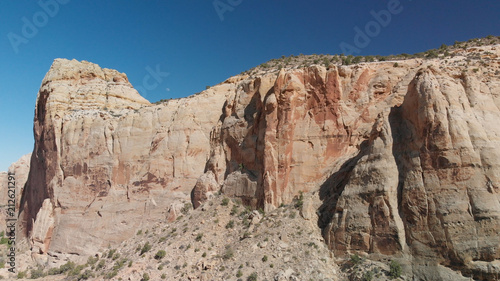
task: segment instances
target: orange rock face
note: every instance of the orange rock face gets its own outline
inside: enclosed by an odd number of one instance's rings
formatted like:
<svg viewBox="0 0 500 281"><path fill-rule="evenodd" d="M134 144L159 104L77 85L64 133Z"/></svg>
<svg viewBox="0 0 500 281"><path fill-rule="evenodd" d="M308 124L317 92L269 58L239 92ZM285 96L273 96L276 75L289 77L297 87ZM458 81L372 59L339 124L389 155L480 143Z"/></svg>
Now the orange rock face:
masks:
<svg viewBox="0 0 500 281"><path fill-rule="evenodd" d="M186 199L197 207L219 190L231 197L238 197L247 205L268 210L290 203L301 192L310 192L322 205L315 211L326 242L337 256L357 252L379 255L397 255L426 260L467 271L479 267L476 261L490 262L500 259L500 194L500 125L500 79L494 72L499 63L491 58L480 73L469 71L461 64L465 59L458 56L449 60L415 60L384 62L325 68L320 66L271 72L255 76L236 76L198 95L158 105L150 105L131 87L125 75L84 62L56 60L43 82L38 99L35 120L35 149L32 155L30 174L23 199L23 215L26 233L30 234L40 253L55 251L89 254L110 243L118 243L134 233L146 221L173 220ZM499 53L498 47L484 47L479 52ZM315 212L307 210L308 218Z"/></svg>

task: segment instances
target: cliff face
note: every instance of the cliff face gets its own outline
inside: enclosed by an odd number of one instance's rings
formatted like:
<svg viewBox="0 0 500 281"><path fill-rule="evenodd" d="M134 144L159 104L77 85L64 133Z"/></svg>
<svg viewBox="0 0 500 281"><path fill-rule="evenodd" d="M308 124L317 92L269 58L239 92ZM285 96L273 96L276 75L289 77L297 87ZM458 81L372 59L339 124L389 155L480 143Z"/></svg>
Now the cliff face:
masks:
<svg viewBox="0 0 500 281"><path fill-rule="evenodd" d="M99 248L118 243L129 237L145 222L164 219L169 208L179 199L189 199L189 193L203 169L208 156L210 131L219 118L225 96L205 93L203 98L176 100L165 106L153 106L139 95L131 86L125 75L87 62L56 60L43 81L37 102L34 130L36 143L31 162L31 169L24 197L23 214L26 232L35 245L34 252L42 253L55 252L85 254L96 252Z"/></svg>
<svg viewBox="0 0 500 281"><path fill-rule="evenodd" d="M395 255L427 260L471 272L480 271L484 264L499 259L500 187L500 127L495 123L500 117L500 103L499 50L498 45L473 51L484 58L479 71L470 71L480 60L475 60L466 66L462 56L447 60L384 62L326 68L317 66L300 69L289 69L253 76L236 76L195 96L153 106L141 98L128 82L125 75L85 62L56 60L43 82L39 93L35 118L35 143L28 182L23 197L23 219L35 252L43 254L49 252L90 254L107 245L120 242L132 235L143 222L173 219L189 198L196 207L219 190L229 196L241 198L245 204L271 211L281 204L288 204L301 192L310 192L322 206L315 210L327 244L338 256L360 251L376 255Z"/></svg>

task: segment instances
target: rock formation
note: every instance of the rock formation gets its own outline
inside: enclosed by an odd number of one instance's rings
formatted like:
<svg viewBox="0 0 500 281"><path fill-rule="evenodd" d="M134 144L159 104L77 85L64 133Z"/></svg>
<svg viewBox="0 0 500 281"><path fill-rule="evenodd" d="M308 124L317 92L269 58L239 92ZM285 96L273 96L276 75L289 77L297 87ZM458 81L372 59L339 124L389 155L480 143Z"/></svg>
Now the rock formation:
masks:
<svg viewBox="0 0 500 281"><path fill-rule="evenodd" d="M14 174L16 186L15 193L16 210L19 210L20 206L20 203L24 187L27 180L28 175L30 168L30 163L31 153L26 155L22 156L19 160L14 163L12 163L7 172L0 172L0 201L2 205L0 209L0 221L4 221L7 217L7 209L6 205L8 204L9 196L8 191L8 173ZM0 232L5 231L6 225L5 223L0 223Z"/></svg>
<svg viewBox="0 0 500 281"><path fill-rule="evenodd" d="M271 71L258 75L238 75L197 95L152 106L132 88L125 75L87 62L56 60L43 81L38 97L34 123L35 147L32 155L30 173L22 201L24 230L37 254L72 253L86 256L110 244L116 244L133 235L143 223L175 219L184 202L190 200L196 208L217 191L239 199L246 205L270 211L283 204L289 204L302 192L319 195L318 223L327 244L337 257L363 252L374 257L395 256L409 260L417 273L424 262L460 270L465 274L487 278L500 258L500 152L500 128L496 122L500 119L500 78L498 74L500 49L498 45L474 49L479 58L466 65L461 54L449 59L367 63L350 66L312 67ZM481 66L479 71L470 71L475 66Z"/></svg>

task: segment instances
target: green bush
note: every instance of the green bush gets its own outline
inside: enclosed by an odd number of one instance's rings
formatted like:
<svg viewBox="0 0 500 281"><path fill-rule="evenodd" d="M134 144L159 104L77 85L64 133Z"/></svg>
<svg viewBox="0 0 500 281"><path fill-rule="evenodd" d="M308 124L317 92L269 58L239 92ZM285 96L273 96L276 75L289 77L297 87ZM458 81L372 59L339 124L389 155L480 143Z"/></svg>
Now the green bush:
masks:
<svg viewBox="0 0 500 281"><path fill-rule="evenodd" d="M59 268L50 268L47 273L47 275L57 275L61 273L59 270Z"/></svg>
<svg viewBox="0 0 500 281"><path fill-rule="evenodd" d="M105 274L104 278L106 279L110 279L116 276L117 276L118 272L118 270L116 269L113 270Z"/></svg>
<svg viewBox="0 0 500 281"><path fill-rule="evenodd" d="M223 206L227 206L228 205L230 200L228 199L230 198L224 198L222 201L221 205Z"/></svg>
<svg viewBox="0 0 500 281"><path fill-rule="evenodd" d="M226 226L226 229L229 229L234 227L234 222L235 221L231 220L226 224L225 228Z"/></svg>
<svg viewBox="0 0 500 281"><path fill-rule="evenodd" d="M237 278L238 276L238 278L242 276L243 274L241 270L238 270L236 276Z"/></svg>
<svg viewBox="0 0 500 281"><path fill-rule="evenodd" d="M373 277L374 277L374 273L371 271L367 271L363 276L362 281L372 281Z"/></svg>
<svg viewBox="0 0 500 281"><path fill-rule="evenodd" d="M191 203L185 203L183 207L182 209L181 207L181 213L185 215L187 215L192 208L192 207Z"/></svg>
<svg viewBox="0 0 500 281"><path fill-rule="evenodd" d="M48 270L48 275L55 275L64 273L74 269L76 266L77 265L73 262L69 261L67 263L62 265L58 268L52 268Z"/></svg>
<svg viewBox="0 0 500 281"><path fill-rule="evenodd" d="M268 260L268 256L266 255L264 255L262 259L263 262L266 262Z"/></svg>
<svg viewBox="0 0 500 281"><path fill-rule="evenodd" d="M150 242L146 242L143 246L141 250L140 255L141 255L149 251L150 249L151 251L152 246L148 243Z"/></svg>
<svg viewBox="0 0 500 281"><path fill-rule="evenodd" d="M42 268L36 268L38 269L33 269L31 270L31 274L30 279L37 279L43 277L47 276L46 275L43 270Z"/></svg>
<svg viewBox="0 0 500 281"><path fill-rule="evenodd" d="M166 251L162 250L160 250L155 254L154 258L157 260L160 260L166 256Z"/></svg>
<svg viewBox="0 0 500 281"><path fill-rule="evenodd" d="M257 278L258 276L256 272L254 272L247 277L247 281L257 281Z"/></svg>
<svg viewBox="0 0 500 281"><path fill-rule="evenodd" d="M97 256L95 257L89 256L87 260L87 263L90 265L94 265L99 259L99 257Z"/></svg>
<svg viewBox="0 0 500 281"><path fill-rule="evenodd" d="M296 199L295 204L294 203L295 208L300 209L302 208L304 201L303 203L304 198L302 190L301 192L300 190L298 198Z"/></svg>
<svg viewBox="0 0 500 281"><path fill-rule="evenodd" d="M150 280L150 278L148 274L149 273L144 273L142 278L141 281L146 281Z"/></svg>
<svg viewBox="0 0 500 281"><path fill-rule="evenodd" d="M233 206L230 212L230 215L234 215L237 214L238 210L239 209L237 205L233 205Z"/></svg>
<svg viewBox="0 0 500 281"><path fill-rule="evenodd" d="M105 267L105 260L102 260L102 258L96 267L96 270L99 270Z"/></svg>
<svg viewBox="0 0 500 281"><path fill-rule="evenodd" d="M361 263L362 261L358 254L353 254L355 255L351 255L350 260L350 261L353 265L357 265Z"/></svg>
<svg viewBox="0 0 500 281"><path fill-rule="evenodd" d="M26 271L22 271L17 274L17 278L20 279L26 278Z"/></svg>
<svg viewBox="0 0 500 281"><path fill-rule="evenodd" d="M389 276L394 279L397 278L401 277L402 272L402 268L400 264L397 261L391 260L390 265L390 269Z"/></svg>
<svg viewBox="0 0 500 281"><path fill-rule="evenodd" d="M80 274L81 270L82 270L87 266L83 265L79 265L73 268L74 269L69 270L68 275L71 276L78 276Z"/></svg>
<svg viewBox="0 0 500 281"><path fill-rule="evenodd" d="M86 280L90 278L94 278L95 276L91 270L88 269L86 270L78 276L78 280Z"/></svg>
<svg viewBox="0 0 500 281"><path fill-rule="evenodd" d="M113 269L118 270L122 268L127 263L128 259L124 258L123 257L120 261L116 261L114 267L113 265Z"/></svg>
<svg viewBox="0 0 500 281"><path fill-rule="evenodd" d="M112 258L116 251L116 249L110 249L110 250L107 255L107 258Z"/></svg>
<svg viewBox="0 0 500 281"><path fill-rule="evenodd" d="M198 242L202 240L203 235L204 234L200 233L196 236L195 241L199 241Z"/></svg>

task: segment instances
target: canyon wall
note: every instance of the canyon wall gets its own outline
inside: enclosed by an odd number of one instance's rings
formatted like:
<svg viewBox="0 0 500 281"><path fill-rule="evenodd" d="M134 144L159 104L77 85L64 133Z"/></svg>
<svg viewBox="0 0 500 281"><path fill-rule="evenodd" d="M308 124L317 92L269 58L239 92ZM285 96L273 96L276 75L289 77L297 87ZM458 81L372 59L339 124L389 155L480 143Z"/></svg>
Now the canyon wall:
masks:
<svg viewBox="0 0 500 281"><path fill-rule="evenodd" d="M24 231L37 254L73 253L84 256L130 237L146 222L174 219L188 200L197 207L219 190L228 196L240 198L245 204L268 211L292 201L301 192L311 193L322 205L316 212L325 240L336 256L362 252L375 256L400 256L416 261L429 261L466 272L485 272L499 261L500 185L500 128L496 122L500 119L499 46L475 49L477 59L468 62L460 55L447 59L368 63L349 66L316 66L263 72L257 75L239 75L194 96L153 105L144 99L132 88L125 75L87 62L56 60L44 80L38 96L34 127L35 143L29 176L22 200Z"/></svg>

